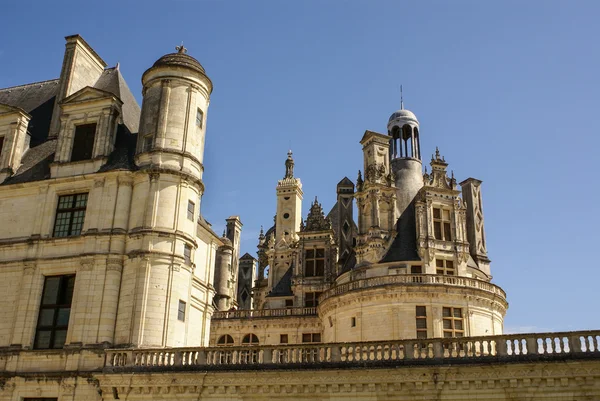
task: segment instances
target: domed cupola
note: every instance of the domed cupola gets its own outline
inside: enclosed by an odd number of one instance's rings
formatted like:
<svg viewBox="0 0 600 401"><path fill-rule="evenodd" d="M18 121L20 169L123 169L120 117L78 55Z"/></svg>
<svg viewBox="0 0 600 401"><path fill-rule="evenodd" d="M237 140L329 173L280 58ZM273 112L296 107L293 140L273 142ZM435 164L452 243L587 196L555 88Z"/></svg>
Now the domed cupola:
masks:
<svg viewBox="0 0 600 401"><path fill-rule="evenodd" d="M403 158L412 158L421 160L419 134L419 122L414 113L404 108L402 100L401 105L401 109L393 113L390 117L387 124L388 134L393 138L390 145L390 159Z"/></svg>

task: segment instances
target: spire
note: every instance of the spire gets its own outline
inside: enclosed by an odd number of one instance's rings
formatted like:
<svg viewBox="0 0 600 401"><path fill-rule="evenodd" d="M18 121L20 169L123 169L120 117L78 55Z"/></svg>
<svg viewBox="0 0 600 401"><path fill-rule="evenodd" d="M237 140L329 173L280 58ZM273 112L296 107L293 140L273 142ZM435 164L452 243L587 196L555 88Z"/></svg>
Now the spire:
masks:
<svg viewBox="0 0 600 401"><path fill-rule="evenodd" d="M403 89L402 85L400 85L400 89L401 101L401 110L404 110L403 99Z"/></svg>
<svg viewBox="0 0 600 401"><path fill-rule="evenodd" d="M332 229L331 221L327 218L325 216L321 205L318 201L317 197L315 195L315 199L312 204L306 220L306 224L302 228L301 226L301 231L323 231Z"/></svg>
<svg viewBox="0 0 600 401"><path fill-rule="evenodd" d="M287 154L287 158L285 162L286 170L286 172L284 178L293 178L294 161L292 157L292 153L291 149L290 149Z"/></svg>

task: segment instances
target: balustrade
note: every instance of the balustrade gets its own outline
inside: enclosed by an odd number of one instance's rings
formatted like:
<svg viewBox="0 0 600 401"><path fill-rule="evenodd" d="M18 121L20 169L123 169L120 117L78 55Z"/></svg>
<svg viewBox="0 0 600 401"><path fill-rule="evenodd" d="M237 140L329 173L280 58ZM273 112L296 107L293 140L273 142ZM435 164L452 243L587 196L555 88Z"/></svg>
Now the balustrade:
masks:
<svg viewBox="0 0 600 401"><path fill-rule="evenodd" d="M274 346L225 347L184 348L162 349L124 349L106 350L107 355L105 367L109 369L126 369L147 370L176 367L184 370L196 366L236 366L241 369L246 365L287 365L322 364L361 365L365 363L390 363L417 360L434 363L446 360L450 362L460 359L481 360L488 358L502 358L506 360L519 360L524 357L541 356L549 357L558 356L577 356L584 355L600 358L600 331L519 334L475 337L419 339L371 342L315 344L278 345Z"/></svg>

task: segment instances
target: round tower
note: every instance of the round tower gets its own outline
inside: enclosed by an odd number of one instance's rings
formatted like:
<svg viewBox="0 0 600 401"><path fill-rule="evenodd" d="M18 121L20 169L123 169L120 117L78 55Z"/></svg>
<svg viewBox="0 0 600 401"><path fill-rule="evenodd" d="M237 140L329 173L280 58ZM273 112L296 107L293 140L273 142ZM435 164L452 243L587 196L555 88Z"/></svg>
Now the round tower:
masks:
<svg viewBox="0 0 600 401"><path fill-rule="evenodd" d="M205 281L212 276L211 266L206 263L206 255L216 251L214 243L197 235L200 217L200 202L204 189L202 180L204 144L207 110L212 89L212 84L201 64L186 53L184 46L177 46L177 52L161 56L142 76L143 98L135 160L139 169L134 176L131 212L129 218L129 236L126 244L128 251L135 256L129 260L129 273L124 271L125 289L120 312L123 331L118 340L123 343L148 346L165 346L204 345L202 336L188 337L186 333L206 331L212 310L212 296L214 292L209 282L202 284L211 289L207 295L196 294L191 286L193 275L197 280ZM199 305L192 301L197 298L202 300Z"/></svg>
<svg viewBox="0 0 600 401"><path fill-rule="evenodd" d="M401 216L423 185L422 166L421 159L419 131L419 123L415 114L402 108L391 115L387 124L388 134L391 138L389 151L390 155L390 164L395 177L395 183L397 190L396 204L397 210L397 216Z"/></svg>

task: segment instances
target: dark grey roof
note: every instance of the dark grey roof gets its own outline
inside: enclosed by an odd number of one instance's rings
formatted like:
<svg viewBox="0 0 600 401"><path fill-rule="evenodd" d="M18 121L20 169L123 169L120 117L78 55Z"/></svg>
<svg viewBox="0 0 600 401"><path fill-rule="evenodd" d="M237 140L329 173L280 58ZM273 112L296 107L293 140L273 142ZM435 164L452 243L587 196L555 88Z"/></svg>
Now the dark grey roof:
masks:
<svg viewBox="0 0 600 401"><path fill-rule="evenodd" d="M114 170L137 170L138 168L135 163L134 158L137 138L137 134L130 134L123 125L119 125L117 131L115 142L115 147L113 151L109 156L106 164L101 167L97 172L102 172Z"/></svg>
<svg viewBox="0 0 600 401"><path fill-rule="evenodd" d="M386 254L382 259L381 262L403 261L416 261L421 260L417 251L416 230L415 211L414 200L405 210L397 221L397 234L390 248Z"/></svg>
<svg viewBox="0 0 600 401"><path fill-rule="evenodd" d="M34 83L1 89L0 90L0 103L23 109L32 116L28 127L28 132L31 137L30 146L34 147L46 140L50 126L56 95L58 91L58 79Z"/></svg>
<svg viewBox="0 0 600 401"><path fill-rule="evenodd" d="M123 113L123 121L130 133L137 133L139 128L140 115L141 111L137 102L120 72L118 67L114 67L112 68L106 69L95 84L94 88L106 91L112 93L118 97L123 103L122 109Z"/></svg>
<svg viewBox="0 0 600 401"><path fill-rule="evenodd" d="M339 204L337 201L329 212L326 217L331 220L333 230L337 237L339 234L338 235L340 229L339 224ZM354 231L352 232L356 233L358 232L358 228L355 221L353 219L352 223Z"/></svg>
<svg viewBox="0 0 600 401"><path fill-rule="evenodd" d="M251 259L255 260L257 259L248 253L245 253L241 258L240 256L240 260L243 259Z"/></svg>
<svg viewBox="0 0 600 401"><path fill-rule="evenodd" d="M353 249L350 253L348 256L343 262L343 264L340 270L340 274L341 274L350 270L354 268L356 264L356 255Z"/></svg>
<svg viewBox="0 0 600 401"><path fill-rule="evenodd" d="M354 183L347 177L345 177L336 185L339 186L350 186L354 187Z"/></svg>
<svg viewBox="0 0 600 401"><path fill-rule="evenodd" d="M158 59L153 65L153 67L166 66L176 66L181 67L188 68L201 73L205 75L205 71L202 65L194 58L183 52L176 53L167 54Z"/></svg>
<svg viewBox="0 0 600 401"><path fill-rule="evenodd" d="M29 149L22 157L22 164L15 174L5 180L2 184L5 185L42 180L50 178L50 163L54 160L54 156L57 143L56 138L45 142L35 147Z"/></svg>
<svg viewBox="0 0 600 401"><path fill-rule="evenodd" d="M273 297L292 296L293 294L291 287L291 280L293 273L293 263L282 277L275 287L271 290L267 297Z"/></svg>

